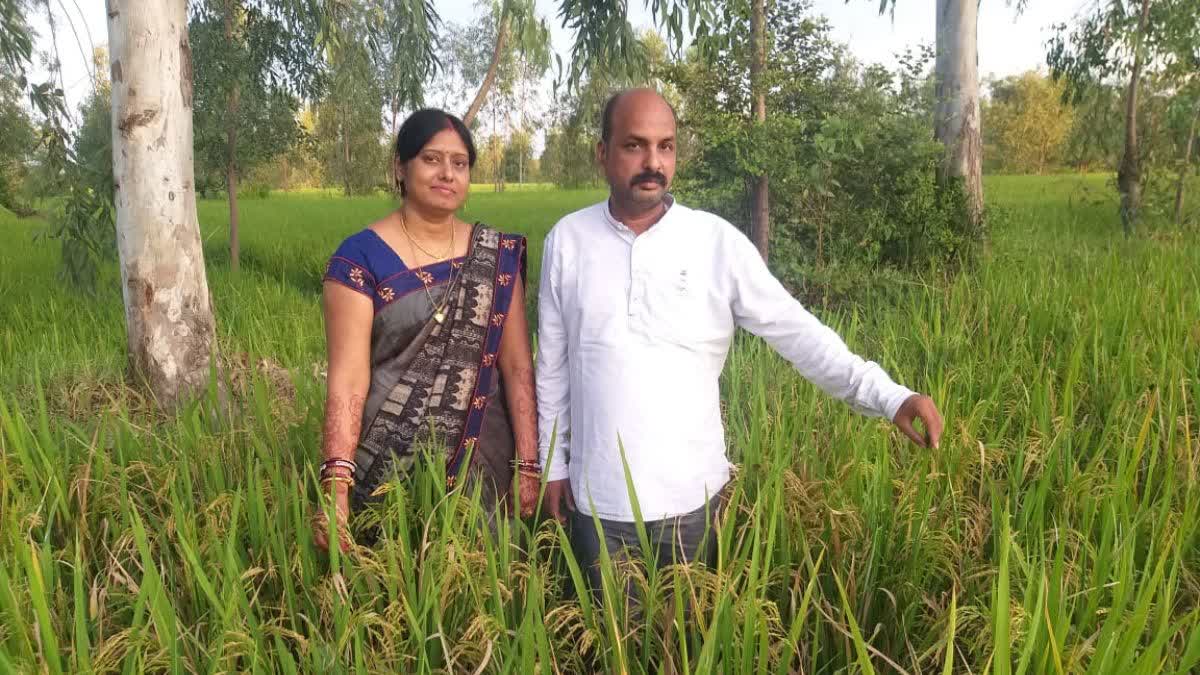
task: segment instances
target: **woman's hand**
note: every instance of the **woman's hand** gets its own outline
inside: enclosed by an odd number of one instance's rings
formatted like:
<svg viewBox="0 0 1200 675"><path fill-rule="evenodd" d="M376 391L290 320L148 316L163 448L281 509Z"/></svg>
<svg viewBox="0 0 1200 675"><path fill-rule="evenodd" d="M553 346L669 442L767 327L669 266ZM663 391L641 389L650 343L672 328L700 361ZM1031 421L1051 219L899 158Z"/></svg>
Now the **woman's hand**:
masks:
<svg viewBox="0 0 1200 675"><path fill-rule="evenodd" d="M519 503L511 507L523 517L530 517L535 512L541 486L541 473L537 465L538 455L537 419L532 359L525 308L523 283L517 279L513 292L510 311L506 319L498 359L513 430L515 451L518 468L515 486L519 491ZM524 470L518 465L522 462L528 464Z"/></svg>
<svg viewBox="0 0 1200 675"><path fill-rule="evenodd" d="M323 306L327 339L328 371L322 447L322 457L327 460L339 459L351 464L359 440L363 410L370 383L370 339L373 316L373 305L368 297L332 281L325 281L323 289ZM339 479L322 481L320 492L333 497L341 550L348 551L352 542L346 526L349 510L349 485ZM314 541L321 550L328 550L328 517L325 512L325 499L320 499L313 519ZM348 480L353 473L337 470L330 473Z"/></svg>
<svg viewBox="0 0 1200 675"><path fill-rule="evenodd" d="M348 486L339 482L331 482L322 487L322 491L329 489L333 491L333 499L337 522L336 527L339 539L340 550L344 553L348 552L353 542L348 527L349 503L349 495ZM324 499L319 506L320 510L312 518L314 542L320 550L325 551L329 550L328 532L329 524L327 515L324 509Z"/></svg>
<svg viewBox="0 0 1200 675"><path fill-rule="evenodd" d="M522 471L518 471L519 509L520 517L525 518L531 517L534 513L536 508L541 486L541 479L539 475Z"/></svg>

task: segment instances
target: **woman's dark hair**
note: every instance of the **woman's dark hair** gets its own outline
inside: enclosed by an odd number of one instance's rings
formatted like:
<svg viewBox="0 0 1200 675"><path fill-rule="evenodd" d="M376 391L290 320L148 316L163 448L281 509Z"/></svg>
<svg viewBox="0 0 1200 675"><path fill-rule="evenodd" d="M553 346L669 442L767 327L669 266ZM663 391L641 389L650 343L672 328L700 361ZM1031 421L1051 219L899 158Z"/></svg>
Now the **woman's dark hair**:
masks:
<svg viewBox="0 0 1200 675"><path fill-rule="evenodd" d="M428 108L419 110L410 115L402 124L397 134L394 153L395 159L402 163L406 163L417 156L425 145L438 133L447 129L452 129L458 134L467 149L469 167L473 167L476 161L477 153L470 131L458 117L439 109ZM401 197L407 194L402 180L398 180Z"/></svg>

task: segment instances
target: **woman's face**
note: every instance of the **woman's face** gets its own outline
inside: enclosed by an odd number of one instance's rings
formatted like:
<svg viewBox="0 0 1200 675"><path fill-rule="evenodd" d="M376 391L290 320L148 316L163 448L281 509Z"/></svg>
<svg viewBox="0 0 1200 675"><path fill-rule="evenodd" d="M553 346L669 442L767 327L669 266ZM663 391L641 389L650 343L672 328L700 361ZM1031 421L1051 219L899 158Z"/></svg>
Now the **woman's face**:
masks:
<svg viewBox="0 0 1200 675"><path fill-rule="evenodd" d="M468 148L455 130L447 128L434 135L415 157L399 166L399 177L403 179L406 194L405 198L427 208L452 212L461 207L466 198L470 180L470 173Z"/></svg>

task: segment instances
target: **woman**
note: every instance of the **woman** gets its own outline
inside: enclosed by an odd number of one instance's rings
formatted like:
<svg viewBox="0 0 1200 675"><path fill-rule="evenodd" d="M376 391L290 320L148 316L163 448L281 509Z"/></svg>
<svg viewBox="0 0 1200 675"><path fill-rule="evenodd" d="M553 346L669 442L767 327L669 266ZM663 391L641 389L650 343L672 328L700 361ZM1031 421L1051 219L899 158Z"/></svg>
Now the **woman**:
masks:
<svg viewBox="0 0 1200 675"><path fill-rule="evenodd" d="M520 514L531 515L540 485L531 354L524 308L525 238L462 222L455 215L466 199L477 154L469 131L457 117L436 109L416 111L401 127L395 144L394 169L402 206L344 241L331 258L324 279L323 303L328 353L328 375L321 480L323 489L332 490L342 533L349 510L363 505L381 483L410 469L419 448L435 438L445 443L448 489L468 473L483 480L483 494L493 509L505 502L515 469L519 476ZM321 513L313 522L317 546L327 548L328 523Z"/></svg>

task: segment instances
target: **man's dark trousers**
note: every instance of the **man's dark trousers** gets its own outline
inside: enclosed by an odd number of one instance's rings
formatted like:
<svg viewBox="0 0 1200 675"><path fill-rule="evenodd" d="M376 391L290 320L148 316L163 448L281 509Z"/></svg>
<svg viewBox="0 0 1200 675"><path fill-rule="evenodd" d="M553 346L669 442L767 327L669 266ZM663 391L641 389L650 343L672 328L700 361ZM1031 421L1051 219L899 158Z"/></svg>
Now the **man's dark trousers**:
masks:
<svg viewBox="0 0 1200 675"><path fill-rule="evenodd" d="M653 559L660 569L669 565L696 561L710 566L716 563L716 520L722 500L719 494L697 510L678 516L644 523L649 544L654 551L642 552L635 522L600 519L603 537L597 532L592 516L576 510L571 515L571 546L577 562L594 594L599 598L601 586L600 557L601 545L605 546L611 559L617 561L639 556L649 564ZM632 586L627 586L627 594L632 594Z"/></svg>

